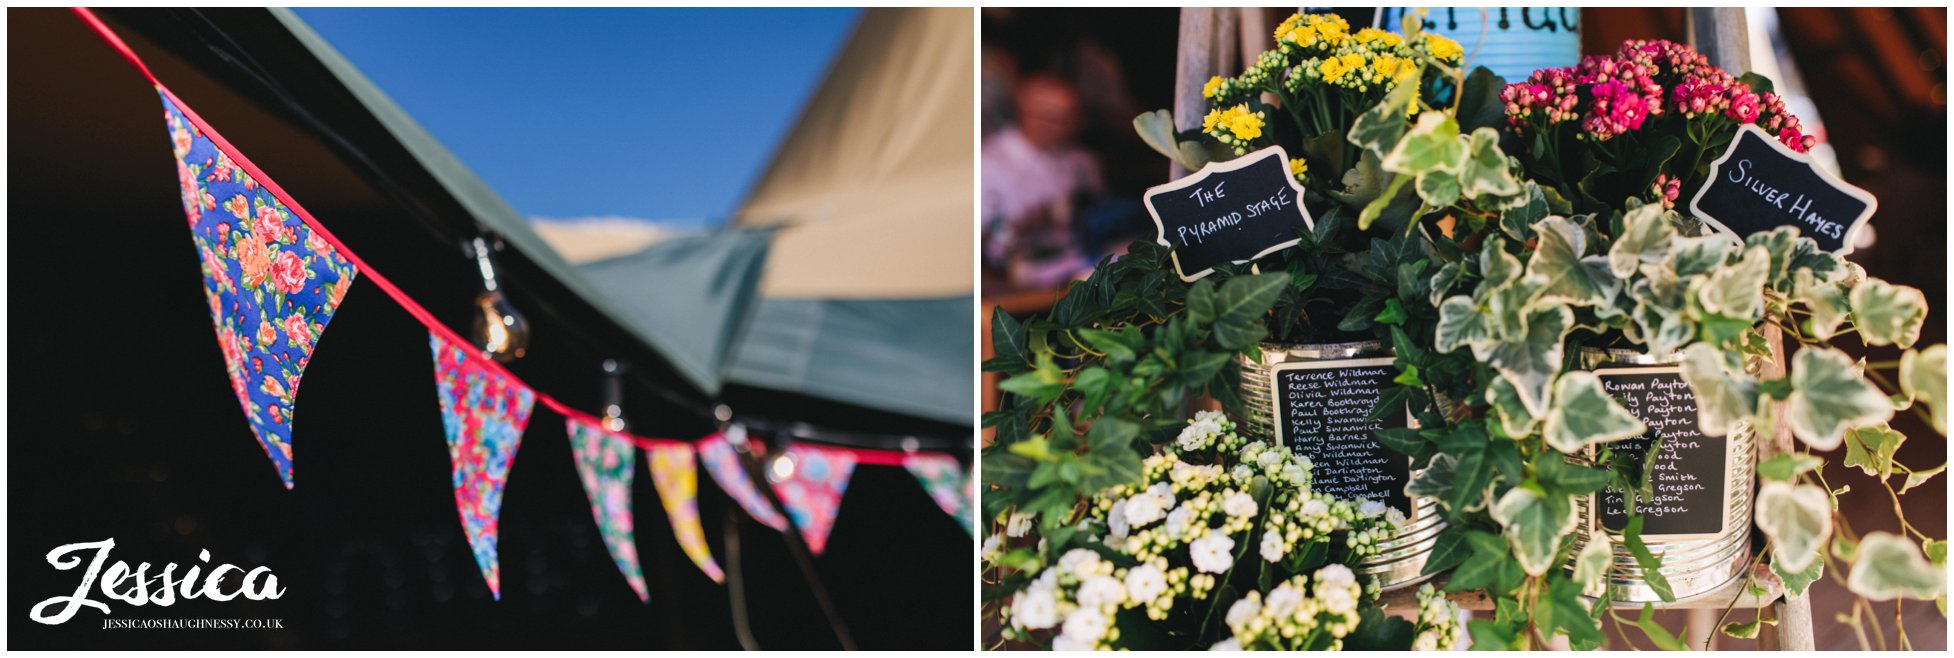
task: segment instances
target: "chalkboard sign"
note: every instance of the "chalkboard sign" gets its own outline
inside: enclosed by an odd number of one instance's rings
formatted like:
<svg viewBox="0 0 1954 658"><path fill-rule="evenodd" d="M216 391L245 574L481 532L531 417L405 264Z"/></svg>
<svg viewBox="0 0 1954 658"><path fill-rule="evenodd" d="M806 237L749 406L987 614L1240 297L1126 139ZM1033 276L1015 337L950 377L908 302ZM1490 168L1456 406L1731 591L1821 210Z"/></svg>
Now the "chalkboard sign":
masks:
<svg viewBox="0 0 1954 658"><path fill-rule="evenodd" d="M1710 175L1691 202L1690 209L1697 216L1741 243L1745 237L1787 225L1798 226L1802 235L1813 238L1822 249L1840 254L1850 253L1852 233L1877 209L1877 199L1869 192L1839 180L1815 165L1808 156L1791 150L1754 125L1745 125L1710 170Z"/></svg>
<svg viewBox="0 0 1954 658"><path fill-rule="evenodd" d="M1365 498L1385 503L1410 516L1412 503L1403 491L1409 481L1409 458L1384 446L1375 436L1380 429L1410 427L1409 409L1373 420L1368 417L1396 373L1392 357L1285 363L1271 367L1276 441L1311 460L1312 489L1343 499Z"/></svg>
<svg viewBox="0 0 1954 658"><path fill-rule="evenodd" d="M1303 189L1290 174L1287 153L1276 145L1224 163L1210 163L1195 174L1167 184L1150 188L1143 199L1158 229L1157 241L1171 250L1175 269L1184 281L1194 281L1211 273L1216 265L1249 261L1298 244L1298 230L1313 227L1313 220L1302 204Z"/></svg>
<svg viewBox="0 0 1954 658"><path fill-rule="evenodd" d="M1642 463L1655 439L1661 438L1661 451L1648 475L1653 500L1638 500L1637 511L1644 517L1643 536L1671 540L1706 539L1723 535L1733 502L1726 484L1734 456L1729 438L1705 436L1700 429L1695 397L1676 366L1599 369L1595 373L1607 391L1632 414L1643 421L1649 429L1643 436L1609 444L1611 449ZM1627 524L1626 500L1622 493L1611 487L1597 494L1597 516L1603 528L1618 532Z"/></svg>

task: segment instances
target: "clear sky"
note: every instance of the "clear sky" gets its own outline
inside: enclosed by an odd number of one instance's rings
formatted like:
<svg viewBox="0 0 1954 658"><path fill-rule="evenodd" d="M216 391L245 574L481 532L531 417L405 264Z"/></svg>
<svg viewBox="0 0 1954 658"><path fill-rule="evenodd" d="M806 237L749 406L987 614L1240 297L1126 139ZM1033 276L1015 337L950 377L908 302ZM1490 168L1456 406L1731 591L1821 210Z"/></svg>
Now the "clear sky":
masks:
<svg viewBox="0 0 1954 658"><path fill-rule="evenodd" d="M850 31L858 9L347 9L299 8L296 12L511 204L526 216L557 218L618 216L691 223L722 223L761 174Z"/></svg>

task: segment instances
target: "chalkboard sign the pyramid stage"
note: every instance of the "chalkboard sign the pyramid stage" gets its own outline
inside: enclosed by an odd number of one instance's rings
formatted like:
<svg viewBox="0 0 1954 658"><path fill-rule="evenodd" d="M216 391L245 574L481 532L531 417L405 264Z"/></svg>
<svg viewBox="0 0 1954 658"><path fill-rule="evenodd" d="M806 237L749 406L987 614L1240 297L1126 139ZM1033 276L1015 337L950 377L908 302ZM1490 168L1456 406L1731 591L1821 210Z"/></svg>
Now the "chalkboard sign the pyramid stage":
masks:
<svg viewBox="0 0 1954 658"><path fill-rule="evenodd" d="M1806 155L1793 151L1756 126L1747 124L1740 129L1723 155L1712 163L1710 175L1689 205L1692 213L1741 244L1748 235L1770 231L1785 225L1796 226L1804 236L1814 239L1822 249L1843 255L1852 251L1852 235L1877 210L1877 199L1867 191L1844 182L1819 167Z"/></svg>
<svg viewBox="0 0 1954 658"><path fill-rule="evenodd" d="M1143 198L1158 230L1157 242L1169 248L1177 274L1189 283L1209 275L1217 265L1248 262L1299 244L1299 230L1315 228L1312 217L1302 203L1304 190L1290 172L1288 155L1281 146L1271 146L1227 162L1210 163L1193 175L1149 189Z"/></svg>

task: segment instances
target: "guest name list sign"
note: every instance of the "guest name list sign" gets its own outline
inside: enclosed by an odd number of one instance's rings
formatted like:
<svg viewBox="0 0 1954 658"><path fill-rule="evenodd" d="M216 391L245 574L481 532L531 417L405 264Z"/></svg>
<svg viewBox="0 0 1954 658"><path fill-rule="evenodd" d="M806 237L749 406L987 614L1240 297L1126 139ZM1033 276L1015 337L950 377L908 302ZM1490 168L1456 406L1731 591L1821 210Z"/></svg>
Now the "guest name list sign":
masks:
<svg viewBox="0 0 1954 658"><path fill-rule="evenodd" d="M1700 429L1695 398L1676 366L1602 369L1595 372L1607 391L1632 414L1643 421L1649 429L1643 436L1611 444L1609 448L1641 462L1658 436L1661 450L1648 474L1652 499L1638 502L1638 512L1644 516L1644 536L1676 540L1716 538L1725 531L1730 505L1726 484L1731 461L1731 442L1725 437L1706 437ZM1627 523L1626 499L1621 492L1611 487L1599 493L1599 521L1604 528L1619 532Z"/></svg>
<svg viewBox="0 0 1954 658"><path fill-rule="evenodd" d="M1275 430L1277 441L1311 460L1312 488L1346 500L1362 498L1383 502L1410 516L1411 502L1404 492L1409 479L1409 458L1382 445L1374 436L1381 429L1409 427L1409 412L1388 413L1378 420L1369 417L1383 390L1396 375L1392 357L1278 364L1272 368Z"/></svg>

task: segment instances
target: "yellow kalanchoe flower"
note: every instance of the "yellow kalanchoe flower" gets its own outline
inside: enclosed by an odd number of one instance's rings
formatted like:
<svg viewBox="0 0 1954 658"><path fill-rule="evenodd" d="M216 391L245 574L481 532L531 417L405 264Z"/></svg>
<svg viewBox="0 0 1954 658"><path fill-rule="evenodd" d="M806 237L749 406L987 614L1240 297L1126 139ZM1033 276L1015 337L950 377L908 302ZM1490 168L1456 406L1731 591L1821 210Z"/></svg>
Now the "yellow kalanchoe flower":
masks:
<svg viewBox="0 0 1954 658"><path fill-rule="evenodd" d="M1428 34L1427 47L1434 57L1443 60L1454 60L1462 57L1463 49L1459 43L1449 38L1436 34Z"/></svg>
<svg viewBox="0 0 1954 658"><path fill-rule="evenodd" d="M1220 123L1224 114L1219 108L1211 109L1203 119L1203 132L1211 132Z"/></svg>
<svg viewBox="0 0 1954 658"><path fill-rule="evenodd" d="M1214 76L1203 86L1203 98L1213 98L1216 92L1223 83L1223 78L1219 76Z"/></svg>
<svg viewBox="0 0 1954 658"><path fill-rule="evenodd" d="M1308 169L1306 159L1302 158L1296 158L1289 161L1289 169L1293 177L1301 180Z"/></svg>
<svg viewBox="0 0 1954 658"><path fill-rule="evenodd" d="M1245 103L1234 107L1224 113L1225 128L1239 140L1248 141L1259 138L1262 134L1262 129L1265 124L1259 113L1249 112Z"/></svg>

